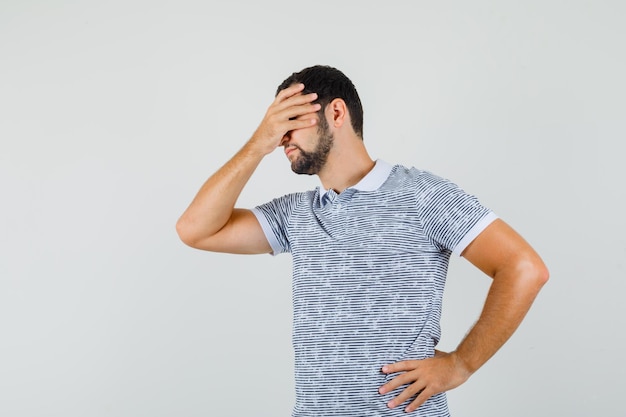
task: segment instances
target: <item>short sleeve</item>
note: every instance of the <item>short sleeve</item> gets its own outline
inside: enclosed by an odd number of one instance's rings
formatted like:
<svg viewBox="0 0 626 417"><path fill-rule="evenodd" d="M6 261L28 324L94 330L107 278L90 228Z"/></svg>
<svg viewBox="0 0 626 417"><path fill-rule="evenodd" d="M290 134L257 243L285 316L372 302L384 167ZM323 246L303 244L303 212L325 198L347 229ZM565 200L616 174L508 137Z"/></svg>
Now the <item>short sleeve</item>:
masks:
<svg viewBox="0 0 626 417"><path fill-rule="evenodd" d="M458 255L497 217L491 210L481 204L475 196L467 193L455 184L450 181L427 172L423 172L419 177L416 200L421 222L426 234L436 246L443 250L448 250Z"/></svg>
<svg viewBox="0 0 626 417"><path fill-rule="evenodd" d="M300 198L300 193L286 195L272 200L256 207L252 210L260 224L269 243L272 249L272 254L277 255L281 253L287 253L291 251L288 229L289 218L293 210Z"/></svg>

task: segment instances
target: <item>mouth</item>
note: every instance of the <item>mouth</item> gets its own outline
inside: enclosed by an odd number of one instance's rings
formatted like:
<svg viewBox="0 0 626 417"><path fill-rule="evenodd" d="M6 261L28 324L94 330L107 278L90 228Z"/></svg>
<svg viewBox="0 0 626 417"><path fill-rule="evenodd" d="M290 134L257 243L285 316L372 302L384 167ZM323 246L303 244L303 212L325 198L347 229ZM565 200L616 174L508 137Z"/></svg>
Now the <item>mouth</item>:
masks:
<svg viewBox="0 0 626 417"><path fill-rule="evenodd" d="M285 146L284 151L285 155L288 156L296 150L298 149L297 146L293 145L287 145L289 146Z"/></svg>

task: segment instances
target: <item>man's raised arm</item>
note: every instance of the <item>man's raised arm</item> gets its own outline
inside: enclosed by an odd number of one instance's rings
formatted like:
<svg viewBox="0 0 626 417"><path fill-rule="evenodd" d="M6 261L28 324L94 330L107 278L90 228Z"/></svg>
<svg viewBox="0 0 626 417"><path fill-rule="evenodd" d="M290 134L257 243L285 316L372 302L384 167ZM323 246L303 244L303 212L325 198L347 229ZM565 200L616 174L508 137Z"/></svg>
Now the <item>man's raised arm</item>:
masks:
<svg viewBox="0 0 626 417"><path fill-rule="evenodd" d="M312 103L318 96L314 93L302 95L303 84L295 84L279 92L268 109L263 120L249 141L223 166L206 181L176 224L177 233L184 243L194 248L212 251L235 253L269 253L271 249L255 216L250 210L234 209L235 204L241 192L262 159L276 148L281 145L290 131L309 127L316 123L315 113L320 109L320 105Z"/></svg>

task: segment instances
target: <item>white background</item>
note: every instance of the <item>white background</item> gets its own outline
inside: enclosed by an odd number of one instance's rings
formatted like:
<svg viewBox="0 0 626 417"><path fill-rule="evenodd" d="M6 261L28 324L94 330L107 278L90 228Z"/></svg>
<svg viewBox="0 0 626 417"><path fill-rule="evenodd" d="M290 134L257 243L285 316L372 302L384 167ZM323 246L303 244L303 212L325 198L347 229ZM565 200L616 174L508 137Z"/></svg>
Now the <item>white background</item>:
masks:
<svg viewBox="0 0 626 417"><path fill-rule="evenodd" d="M356 84L365 108L365 141L373 157L427 169L452 180L474 194L527 238L547 262L552 276L523 325L505 347L464 385L448 394L453 416L623 416L624 361L626 224L623 157L626 107L626 7L622 1L388 1L382 2L318 1L307 3L288 1L58 1L0 0L0 416L133 416L289 416L293 402L291 333L290 257L220 255L184 247L175 234L174 224L204 180L244 143L261 119L279 83L290 74L312 64L328 64L343 70ZM451 264L444 309L442 349L453 349L478 315L489 281L460 257ZM278 151L265 160L238 202L247 208L284 193L316 187L316 178L292 175L284 156Z"/></svg>

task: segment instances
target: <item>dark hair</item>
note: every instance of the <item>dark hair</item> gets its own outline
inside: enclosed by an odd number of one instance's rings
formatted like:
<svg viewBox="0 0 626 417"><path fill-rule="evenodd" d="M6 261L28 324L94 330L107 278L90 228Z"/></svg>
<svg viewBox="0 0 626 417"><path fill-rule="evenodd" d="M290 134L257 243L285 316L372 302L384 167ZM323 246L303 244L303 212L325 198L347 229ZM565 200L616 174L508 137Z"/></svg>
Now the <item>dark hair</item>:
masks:
<svg viewBox="0 0 626 417"><path fill-rule="evenodd" d="M293 74L282 82L278 88L276 94L293 84L297 83L301 83L305 85L304 94L315 92L318 96L317 103L321 104L320 116L322 115L325 108L331 101L337 98L343 99L346 104L350 116L353 129L358 136L363 138L363 109L359 96L353 83L342 72L335 68L328 66L317 65L303 69L299 72Z"/></svg>

